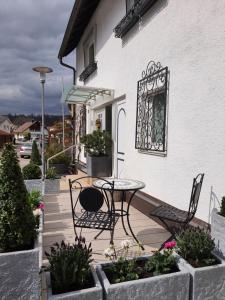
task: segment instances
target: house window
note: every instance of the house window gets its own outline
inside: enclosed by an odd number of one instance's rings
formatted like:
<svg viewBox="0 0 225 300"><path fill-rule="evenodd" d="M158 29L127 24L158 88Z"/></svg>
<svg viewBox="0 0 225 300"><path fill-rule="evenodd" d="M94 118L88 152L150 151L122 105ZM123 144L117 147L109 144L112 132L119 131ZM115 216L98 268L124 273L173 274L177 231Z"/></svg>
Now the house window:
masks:
<svg viewBox="0 0 225 300"><path fill-rule="evenodd" d="M136 130L135 148L141 151L145 151L166 152L166 117L167 95L167 80L168 68L162 68L161 63L150 62L147 67L147 68L143 73L143 78L138 81L137 102Z"/></svg>
<svg viewBox="0 0 225 300"><path fill-rule="evenodd" d="M87 36L83 44L84 62L84 69L80 75L79 77L80 81L85 81L97 68L97 64L95 60L95 56L96 34L96 27L93 27Z"/></svg>

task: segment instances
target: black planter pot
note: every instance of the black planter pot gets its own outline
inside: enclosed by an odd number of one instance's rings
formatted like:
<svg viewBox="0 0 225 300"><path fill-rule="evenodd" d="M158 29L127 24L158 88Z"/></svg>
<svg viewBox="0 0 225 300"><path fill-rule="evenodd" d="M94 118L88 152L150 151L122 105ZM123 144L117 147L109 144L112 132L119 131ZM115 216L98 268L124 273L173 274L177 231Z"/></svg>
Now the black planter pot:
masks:
<svg viewBox="0 0 225 300"><path fill-rule="evenodd" d="M87 173L89 176L96 177L110 177L112 174L112 157L108 156L101 156L97 157L91 156L87 156Z"/></svg>

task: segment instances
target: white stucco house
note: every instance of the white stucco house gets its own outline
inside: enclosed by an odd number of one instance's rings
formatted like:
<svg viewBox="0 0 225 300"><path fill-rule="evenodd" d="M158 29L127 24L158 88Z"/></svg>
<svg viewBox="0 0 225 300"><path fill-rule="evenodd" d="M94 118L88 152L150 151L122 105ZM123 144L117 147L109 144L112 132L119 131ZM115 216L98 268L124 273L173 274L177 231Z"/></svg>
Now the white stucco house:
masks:
<svg viewBox="0 0 225 300"><path fill-rule="evenodd" d="M76 70L76 81L64 95L65 102L72 107L76 104L76 116L79 117L80 107L86 106L86 120L87 132L91 132L95 127L96 118L101 120L102 128L111 132L114 144L113 161L113 176L138 179L146 183L145 189L137 194L136 206L142 201L143 210L160 200L179 208L188 209L193 177L199 173L205 174L196 217L209 223L209 214L212 204L212 194L220 200L225 193L224 181L225 177L225 86L224 82L225 76L225 33L224 29L225 7L223 0L116 0L86 1L76 0L59 53L60 61L74 50L74 66Z"/></svg>

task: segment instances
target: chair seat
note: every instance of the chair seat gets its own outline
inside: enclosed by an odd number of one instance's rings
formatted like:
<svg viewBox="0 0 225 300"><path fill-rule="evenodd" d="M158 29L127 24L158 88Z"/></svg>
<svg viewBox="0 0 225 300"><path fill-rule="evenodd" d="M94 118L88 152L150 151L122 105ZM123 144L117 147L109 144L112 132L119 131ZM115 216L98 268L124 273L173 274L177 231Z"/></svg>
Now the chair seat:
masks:
<svg viewBox="0 0 225 300"><path fill-rule="evenodd" d="M181 223L185 223L188 219L188 212L186 211L181 210L171 206L162 205L153 210L150 214L150 215L165 219L172 221Z"/></svg>
<svg viewBox="0 0 225 300"><path fill-rule="evenodd" d="M119 218L119 214L116 213L114 214L113 215L107 212L97 211L99 212L89 212L85 211L79 218L74 220L75 222L75 226L78 227L89 228L105 230L112 230L116 224ZM115 220L112 219L115 218Z"/></svg>

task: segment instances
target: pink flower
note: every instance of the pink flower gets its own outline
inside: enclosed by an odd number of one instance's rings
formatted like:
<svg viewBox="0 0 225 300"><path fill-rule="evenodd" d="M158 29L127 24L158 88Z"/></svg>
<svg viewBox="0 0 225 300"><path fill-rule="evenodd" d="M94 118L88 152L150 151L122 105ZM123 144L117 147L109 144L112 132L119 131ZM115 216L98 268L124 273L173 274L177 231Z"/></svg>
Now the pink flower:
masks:
<svg viewBox="0 0 225 300"><path fill-rule="evenodd" d="M42 202L40 202L38 206L38 208L43 210L45 208L45 204Z"/></svg>
<svg viewBox="0 0 225 300"><path fill-rule="evenodd" d="M166 249L170 249L175 247L176 245L176 241L173 241L165 243L164 248Z"/></svg>

